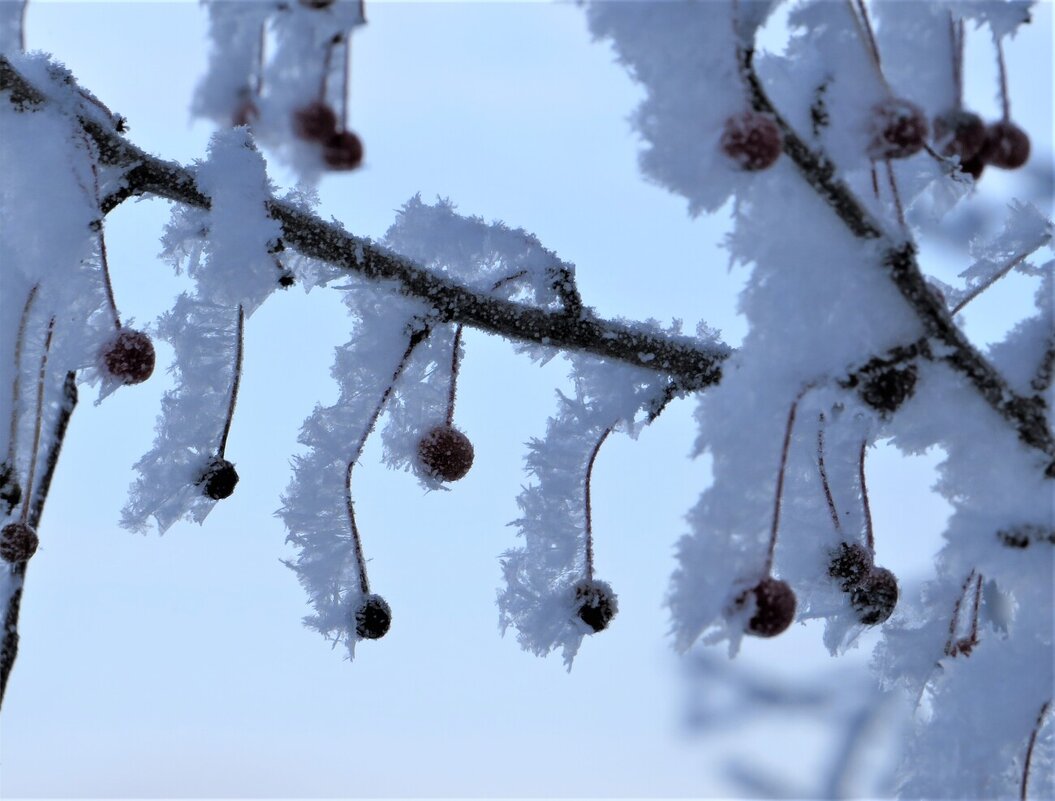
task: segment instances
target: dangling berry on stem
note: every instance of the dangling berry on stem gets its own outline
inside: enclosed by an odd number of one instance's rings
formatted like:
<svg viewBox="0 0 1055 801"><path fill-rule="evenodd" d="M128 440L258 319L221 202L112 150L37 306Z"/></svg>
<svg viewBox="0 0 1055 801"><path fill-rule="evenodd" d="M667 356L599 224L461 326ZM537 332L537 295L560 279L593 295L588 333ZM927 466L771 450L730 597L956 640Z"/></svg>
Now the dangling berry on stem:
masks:
<svg viewBox="0 0 1055 801"><path fill-rule="evenodd" d="M39 539L34 529L25 523L15 522L4 526L0 534L0 558L9 563L15 564L28 561L35 553L39 544Z"/></svg>
<svg viewBox="0 0 1055 801"><path fill-rule="evenodd" d="M606 628L618 612L618 598L608 583L594 579L591 494L592 472L600 448L611 432L613 427L608 427L603 432L592 450L587 463L584 480L585 556L585 577L574 585L573 590L577 617L591 629L591 633L598 633Z"/></svg>
<svg viewBox="0 0 1055 801"><path fill-rule="evenodd" d="M933 120L933 137L935 145L943 157L958 157L962 169L967 172L963 165L973 160L981 150L986 138L986 125L980 116L963 108L962 100L963 92L963 68L964 28L962 19L954 22L951 11L949 17L949 26L953 77L955 97L953 107Z"/></svg>
<svg viewBox="0 0 1055 801"><path fill-rule="evenodd" d="M922 110L914 103L906 99L891 96L873 106L871 123L872 137L868 150L869 157L875 160L897 159L910 157L924 148L929 132L926 117Z"/></svg>
<svg viewBox="0 0 1055 801"><path fill-rule="evenodd" d="M860 622L867 626L877 625L886 621L894 611L899 597L899 590L896 578L892 572L885 568L875 567L867 573L863 579L850 589L850 602Z"/></svg>
<svg viewBox="0 0 1055 801"><path fill-rule="evenodd" d="M323 149L323 159L327 166L334 170L342 171L355 169L361 165L364 155L364 149L360 138L353 132L346 130L336 133L325 141Z"/></svg>
<svg viewBox="0 0 1055 801"><path fill-rule="evenodd" d="M201 486L203 494L214 500L226 499L232 494L239 480L234 464L224 458L226 446L237 400L243 361L244 341L244 308L239 304L237 322L235 363L229 400L224 427L217 452L212 458L196 483Z"/></svg>
<svg viewBox="0 0 1055 801"><path fill-rule="evenodd" d="M391 623L391 609L389 605L379 594L369 594L364 598L356 609L354 615L355 629L357 634L360 638L373 640L381 638L389 631Z"/></svg>
<svg viewBox="0 0 1055 801"><path fill-rule="evenodd" d="M295 135L303 140L322 143L327 142L337 134L337 116L333 109L322 100L317 100L293 112L294 123L293 127Z"/></svg>
<svg viewBox="0 0 1055 801"><path fill-rule="evenodd" d="M776 122L771 115L749 110L728 118L725 123L720 145L724 153L742 169L749 171L760 171L772 166L778 159L782 151L782 135Z"/></svg>
<svg viewBox="0 0 1055 801"><path fill-rule="evenodd" d="M7 515L19 504L22 496L22 488L18 481L16 470L16 462L21 388L22 352L30 312L40 285L34 285L28 294L23 309L15 342L12 388L12 402L7 454L4 462L0 464L0 502L7 504Z"/></svg>
<svg viewBox="0 0 1055 801"><path fill-rule="evenodd" d="M1000 87L1003 112L1002 119L988 126L984 143L980 154L986 163L1002 169L1016 169L1024 165L1029 159L1031 147L1028 135L1011 120L1010 101L1007 83L1006 67L1001 40L997 37L995 41L997 53Z"/></svg>
<svg viewBox="0 0 1055 801"><path fill-rule="evenodd" d="M451 369L446 418L445 423L432 427L418 442L418 461L425 474L444 482L452 482L463 478L471 468L474 460L474 449L468 437L453 425L463 326L457 325L452 346Z"/></svg>

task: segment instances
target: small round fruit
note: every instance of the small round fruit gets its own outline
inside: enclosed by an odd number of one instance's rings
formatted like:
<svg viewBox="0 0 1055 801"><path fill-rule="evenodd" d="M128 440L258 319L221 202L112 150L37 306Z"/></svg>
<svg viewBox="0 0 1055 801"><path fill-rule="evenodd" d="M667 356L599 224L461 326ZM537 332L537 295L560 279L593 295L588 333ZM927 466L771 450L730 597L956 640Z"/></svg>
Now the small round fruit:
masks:
<svg viewBox="0 0 1055 801"><path fill-rule="evenodd" d="M574 589L577 617L581 620L595 633L605 630L618 611L618 599L610 585L605 582L587 579L583 579L575 585Z"/></svg>
<svg viewBox="0 0 1055 801"><path fill-rule="evenodd" d="M39 544L39 539L34 529L28 525L20 522L16 522L5 525L0 533L0 558L9 563L15 564L28 561L35 553Z"/></svg>
<svg viewBox="0 0 1055 801"><path fill-rule="evenodd" d="M221 500L229 497L233 492L239 478L234 466L231 462L217 456L211 460L197 483L202 486L203 494L214 500Z"/></svg>
<svg viewBox="0 0 1055 801"><path fill-rule="evenodd" d="M323 148L323 159L327 166L335 170L351 170L360 166L363 160L364 152L363 144L357 135L350 131L342 131L335 134L326 141Z"/></svg>
<svg viewBox="0 0 1055 801"><path fill-rule="evenodd" d="M315 101L297 110L293 113L293 128L295 135L304 140L325 143L337 135L337 116L333 109L322 101Z"/></svg>
<svg viewBox="0 0 1055 801"><path fill-rule="evenodd" d="M759 171L772 166L778 159L782 151L782 137L779 127L771 115L753 111L746 111L727 118L720 144L723 152L741 168L750 171Z"/></svg>
<svg viewBox="0 0 1055 801"><path fill-rule="evenodd" d="M104 366L109 375L127 385L133 385L145 381L152 375L155 365L155 352L151 339L143 332L123 327L111 341L102 349L101 358Z"/></svg>
<svg viewBox="0 0 1055 801"><path fill-rule="evenodd" d="M904 368L888 367L869 374L864 380L860 388L861 398L871 407L881 412L893 413L913 394L917 378L917 371L913 365Z"/></svg>
<svg viewBox="0 0 1055 801"><path fill-rule="evenodd" d="M755 612L747 624L746 633L761 637L773 637L785 631L794 619L797 603L796 597L790 586L784 581L767 576L748 592L754 595L756 608ZM741 604L747 601L747 592L741 596Z"/></svg>
<svg viewBox="0 0 1055 801"><path fill-rule="evenodd" d="M474 448L466 435L451 425L440 425L433 428L419 441L418 448L419 461L427 474L442 481L449 482L458 480L465 476L473 464L474 456Z"/></svg>
<svg viewBox="0 0 1055 801"><path fill-rule="evenodd" d="M842 580L841 586L844 591L849 591L863 580L874 567L873 556L866 548L857 543L849 543L843 542L834 553L829 563L828 576Z"/></svg>
<svg viewBox="0 0 1055 801"><path fill-rule="evenodd" d="M850 590L850 602L860 622L865 625L872 626L885 622L893 612L899 598L899 590L896 578L891 571L884 568L873 568L857 585Z"/></svg>
<svg viewBox="0 0 1055 801"><path fill-rule="evenodd" d="M391 609L387 602L378 594L370 594L365 597L356 610L354 615L356 632L359 638L373 640L380 639L389 631L391 623Z"/></svg>
<svg viewBox="0 0 1055 801"><path fill-rule="evenodd" d="M922 149L928 136L928 124L923 111L915 104L903 98L889 97L872 107L872 139L868 149L868 156L875 160L906 158L913 155Z"/></svg>
<svg viewBox="0 0 1055 801"><path fill-rule="evenodd" d="M1029 159L1031 146L1029 137L1023 130L1013 123L1005 120L994 123L987 127L985 142L981 152L986 163L1002 169L1016 169L1024 165Z"/></svg>
<svg viewBox="0 0 1055 801"><path fill-rule="evenodd" d="M953 109L936 117L933 122L933 138L942 155L948 157L957 156L962 164L972 159L982 150L986 137L986 124L978 114L962 109Z"/></svg>

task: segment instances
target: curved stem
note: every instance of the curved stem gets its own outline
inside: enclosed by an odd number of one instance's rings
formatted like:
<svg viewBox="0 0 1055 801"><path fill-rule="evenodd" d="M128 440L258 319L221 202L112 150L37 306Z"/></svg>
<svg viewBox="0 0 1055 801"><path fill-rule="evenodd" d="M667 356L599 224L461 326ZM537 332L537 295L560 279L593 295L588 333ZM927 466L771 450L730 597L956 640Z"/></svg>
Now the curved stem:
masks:
<svg viewBox="0 0 1055 801"><path fill-rule="evenodd" d="M31 497L33 493L33 488L39 448L43 413L43 398L47 364L54 328L55 319L53 316L49 322L44 345L44 349L41 359L38 378L36 412L33 443L26 487L23 492L23 507L20 520L24 524L28 524Z"/></svg>
<svg viewBox="0 0 1055 801"><path fill-rule="evenodd" d="M238 311L235 364L229 401L225 422L218 449L218 454L222 459L224 455L238 395L243 362L244 340L244 309L240 303Z"/></svg>
<svg viewBox="0 0 1055 801"><path fill-rule="evenodd" d="M889 95L892 92L883 72L880 55L868 12L863 0L847 0L850 13L858 30L859 37L866 48L876 71L877 76Z"/></svg>
<svg viewBox="0 0 1055 801"><path fill-rule="evenodd" d="M1023 772L1020 789L1020 801L1026 801L1028 793L1028 783L1033 752L1037 738L1045 717L1051 705L1051 699L1049 699L1042 706L1038 714L1035 724L1031 733L1024 761Z"/></svg>
<svg viewBox="0 0 1055 801"><path fill-rule="evenodd" d="M771 570L775 552L775 548L779 527L779 522L781 511L783 489L787 459L790 447L791 437L799 402L809 387L806 387L800 391L790 406L783 441L775 495L773 516L769 543L765 565L765 574L769 575Z"/></svg>
<svg viewBox="0 0 1055 801"><path fill-rule="evenodd" d="M865 460L867 448L867 440L863 440L860 448L859 465L859 479L861 488L866 529L866 542L869 552L874 555L875 550L874 543L874 532L865 475Z"/></svg>
<svg viewBox="0 0 1055 801"><path fill-rule="evenodd" d="M615 426L609 426L603 432L592 450L588 459L584 483L585 515L585 573L588 580L593 580L593 553L592 530L591 487L592 472L599 450Z"/></svg>
<svg viewBox="0 0 1055 801"><path fill-rule="evenodd" d="M819 422L817 434L817 455L819 471L825 496L830 513L833 525L837 533L841 533L841 524L837 513L826 470L824 460L824 435L825 417L822 411L819 415Z"/></svg>
<svg viewBox="0 0 1055 801"><path fill-rule="evenodd" d="M446 417L446 423L450 427L453 423L456 396L457 381L459 366L459 354L463 330L463 325L459 323L456 327L452 345L451 368L448 401Z"/></svg>

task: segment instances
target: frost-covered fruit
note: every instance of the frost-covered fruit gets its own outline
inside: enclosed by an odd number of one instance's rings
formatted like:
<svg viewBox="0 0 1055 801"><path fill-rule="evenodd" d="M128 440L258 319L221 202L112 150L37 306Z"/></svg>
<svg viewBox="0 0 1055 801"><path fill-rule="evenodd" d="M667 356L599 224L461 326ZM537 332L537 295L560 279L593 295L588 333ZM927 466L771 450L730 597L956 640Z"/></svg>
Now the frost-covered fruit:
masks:
<svg viewBox="0 0 1055 801"><path fill-rule="evenodd" d="M230 496L238 482L239 478L233 464L222 457L216 456L211 460L197 483L202 486L203 494L214 500L221 500Z"/></svg>
<svg viewBox="0 0 1055 801"><path fill-rule="evenodd" d="M986 131L985 141L981 151L982 156L986 163L999 168L1008 169L1015 169L1024 165L1029 159L1031 146L1029 137L1023 130L1013 123L1007 120L1003 120L989 125Z"/></svg>
<svg viewBox="0 0 1055 801"><path fill-rule="evenodd" d="M6 504L7 508L6 513L10 513L13 508L17 506L21 499L22 494L22 490L13 469L12 465L5 461L0 466L0 502Z"/></svg>
<svg viewBox="0 0 1055 801"><path fill-rule="evenodd" d="M981 150L986 138L986 126L984 120L978 115L964 109L953 109L936 117L933 122L933 140L945 157L957 156L962 164L974 158Z"/></svg>
<svg viewBox="0 0 1055 801"><path fill-rule="evenodd" d="M850 543L842 542L833 554L828 567L828 575L834 578L841 579L841 586L844 591L849 591L856 585L873 569L874 563L872 554L864 547L857 543Z"/></svg>
<svg viewBox="0 0 1055 801"><path fill-rule="evenodd" d="M767 114L749 110L727 118L720 144L723 152L744 170L755 171L766 169L776 162L782 152L782 136L779 128L773 117Z"/></svg>
<svg viewBox="0 0 1055 801"><path fill-rule="evenodd" d="M891 571L881 568L874 568L854 587L850 591L850 602L861 624L871 626L885 622L893 612L899 598L899 590L896 578Z"/></svg>
<svg viewBox="0 0 1055 801"><path fill-rule="evenodd" d="M618 600L610 585L605 582L589 579L584 579L575 585L574 589L577 617L592 629L593 634L605 630L618 611Z"/></svg>
<svg viewBox="0 0 1055 801"><path fill-rule="evenodd" d="M871 407L882 412L894 412L913 394L917 378L917 371L913 365L904 368L888 367L871 373L864 379L860 388L861 398Z"/></svg>
<svg viewBox="0 0 1055 801"><path fill-rule="evenodd" d="M432 428L420 440L418 446L419 461L427 474L445 482L450 482L458 480L465 476L473 464L474 456L474 448L466 435L451 425L440 425Z"/></svg>
<svg viewBox="0 0 1055 801"><path fill-rule="evenodd" d="M309 141L326 143L337 134L337 116L333 109L323 101L315 101L293 112L293 127L295 135L302 139Z"/></svg>
<svg viewBox="0 0 1055 801"><path fill-rule="evenodd" d="M363 639L380 639L388 632L391 624L391 609L387 602L379 595L371 594L366 596L357 608L354 616L357 635Z"/></svg>
<svg viewBox="0 0 1055 801"><path fill-rule="evenodd" d="M913 155L923 148L929 133L927 120L923 111L915 104L903 98L890 97L872 106L872 138L868 150L870 158L877 160L905 158Z"/></svg>
<svg viewBox="0 0 1055 801"><path fill-rule="evenodd" d="M364 154L364 149L360 138L351 131L341 131L330 137L325 143L323 149L323 159L327 166L335 170L351 170L357 168L362 162Z"/></svg>
<svg viewBox="0 0 1055 801"><path fill-rule="evenodd" d="M9 563L18 563L28 561L35 553L39 544L39 539L34 529L25 523L16 522L5 525L0 533L0 558Z"/></svg>
<svg viewBox="0 0 1055 801"><path fill-rule="evenodd" d="M133 385L145 381L152 375L155 364L155 352L151 339L143 332L123 327L117 334L103 349L101 353L102 361L109 375L127 385Z"/></svg>
<svg viewBox="0 0 1055 801"><path fill-rule="evenodd" d="M755 612L747 624L746 633L761 637L773 637L785 631L794 619L797 604L796 597L790 586L785 582L770 576L765 578L749 591L755 598ZM748 593L741 596L741 603L746 602Z"/></svg>

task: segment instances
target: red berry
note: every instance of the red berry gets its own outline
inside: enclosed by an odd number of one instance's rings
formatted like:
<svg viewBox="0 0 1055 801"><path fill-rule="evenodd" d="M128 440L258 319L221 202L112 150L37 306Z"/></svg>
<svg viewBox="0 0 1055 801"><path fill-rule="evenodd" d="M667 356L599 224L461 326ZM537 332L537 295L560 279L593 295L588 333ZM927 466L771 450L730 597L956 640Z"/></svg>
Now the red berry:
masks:
<svg viewBox="0 0 1055 801"><path fill-rule="evenodd" d="M595 634L607 628L607 627L618 611L618 600L610 585L605 582L587 579L583 579L575 585L574 590L577 607L576 614Z"/></svg>
<svg viewBox="0 0 1055 801"><path fill-rule="evenodd" d="M755 171L766 169L776 162L782 152L782 137L779 127L771 115L749 110L727 119L720 144L723 152L744 170Z"/></svg>
<svg viewBox="0 0 1055 801"><path fill-rule="evenodd" d="M465 476L473 464L474 450L469 438L462 432L450 425L442 425L432 428L418 443L418 455L421 465L426 473L442 481L449 482L458 480Z"/></svg>
<svg viewBox="0 0 1055 801"><path fill-rule="evenodd" d="M870 626L882 623L888 619L896 606L900 594L896 578L891 571L884 568L872 568L857 586L850 588L850 602L861 623Z"/></svg>
<svg viewBox="0 0 1055 801"><path fill-rule="evenodd" d="M5 525L0 533L0 558L9 563L19 563L28 561L35 553L39 544L39 539L34 529L28 525L20 522Z"/></svg>
<svg viewBox="0 0 1055 801"><path fill-rule="evenodd" d="M1024 165L1028 161L1030 154L1030 140L1028 136L1021 128L1009 121L998 121L987 128L985 141L981 153L986 163L1002 169L1016 169Z"/></svg>
<svg viewBox="0 0 1055 801"><path fill-rule="evenodd" d="M101 353L102 362L109 375L127 385L133 385L145 381L152 375L155 364L155 351L150 339L145 333L123 327L117 334L104 348Z"/></svg>
<svg viewBox="0 0 1055 801"><path fill-rule="evenodd" d="M923 111L915 104L903 98L889 97L872 107L872 139L868 149L868 156L874 160L895 159L909 157L922 149L928 136L928 124Z"/></svg>
<svg viewBox="0 0 1055 801"><path fill-rule="evenodd" d="M233 464L222 457L216 456L209 463L197 483L203 487L203 494L214 500L226 499L232 494L239 479L238 475Z"/></svg>
<svg viewBox="0 0 1055 801"><path fill-rule="evenodd" d="M297 110L293 113L293 128L295 135L304 140L325 143L337 135L337 117L333 109L322 101L315 101Z"/></svg>
<svg viewBox="0 0 1055 801"><path fill-rule="evenodd" d="M354 617L357 635L363 639L378 639L384 636L389 630L391 623L391 609L387 602L378 594L370 594L365 597L356 610Z"/></svg>
<svg viewBox="0 0 1055 801"><path fill-rule="evenodd" d="M738 605L746 604L748 591L754 595L756 611L747 624L746 633L761 637L773 637L785 631L794 619L797 603L795 594L786 582L767 576L753 588L742 594L738 600Z"/></svg>
<svg viewBox="0 0 1055 801"><path fill-rule="evenodd" d="M350 131L343 131L333 134L325 143L323 149L323 158L328 167L335 170L351 170L357 168L362 163L364 152L362 143L358 136Z"/></svg>
<svg viewBox="0 0 1055 801"><path fill-rule="evenodd" d="M953 109L936 117L933 122L933 140L940 153L946 157L957 156L962 164L971 160L981 151L986 138L986 125L980 116L963 109Z"/></svg>

